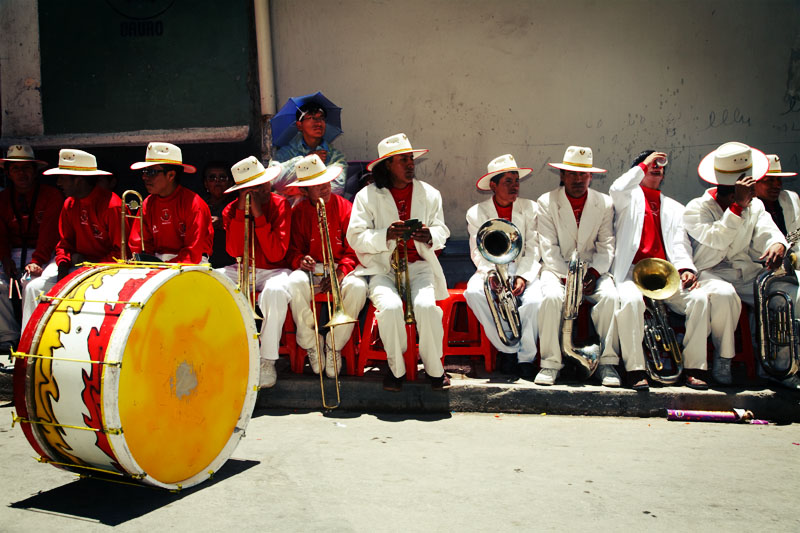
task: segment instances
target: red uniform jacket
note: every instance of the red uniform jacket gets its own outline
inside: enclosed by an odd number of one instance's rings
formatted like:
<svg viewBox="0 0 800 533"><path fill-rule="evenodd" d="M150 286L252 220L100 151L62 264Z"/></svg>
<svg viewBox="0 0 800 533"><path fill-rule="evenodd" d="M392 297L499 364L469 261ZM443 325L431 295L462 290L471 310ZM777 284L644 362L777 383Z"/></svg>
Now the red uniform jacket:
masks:
<svg viewBox="0 0 800 533"><path fill-rule="evenodd" d="M309 255L317 262L322 262L322 239L319 228L316 207L306 198L292 209L292 228L291 237L287 259L292 269L298 269L304 256ZM326 205L326 215L334 262L338 265L336 269L345 275L354 270L358 263L356 255L346 239L346 233L349 223L352 205L349 201L335 194L331 194L330 200Z"/></svg>
<svg viewBox="0 0 800 533"><path fill-rule="evenodd" d="M145 228L144 251L150 254L177 254L170 262L199 264L202 260L203 255L211 256L213 244L213 230L209 208L200 196L185 187L179 185L173 193L164 198L151 194L145 200L142 208ZM131 251L136 252L142 251L140 230L138 222L134 221L131 229L129 243Z"/></svg>
<svg viewBox="0 0 800 533"><path fill-rule="evenodd" d="M255 260L256 268L268 269L287 268L286 255L289 246L291 222L290 209L288 202L282 197L272 192L267 203L262 204L262 216L255 218ZM226 247L228 254L234 257L242 257L244 245L244 211L237 209L238 199L227 205L223 211L223 225L226 230Z"/></svg>
<svg viewBox="0 0 800 533"><path fill-rule="evenodd" d="M121 199L116 194L96 185L87 198L79 199L70 197L65 200L59 219L59 229L60 239L56 247L56 262L59 265L72 262L72 253L79 253L89 262L110 262L120 257L120 221Z"/></svg>
<svg viewBox="0 0 800 533"><path fill-rule="evenodd" d="M56 244L58 240L58 222L64 199L63 195L57 188L40 183L36 197L36 204L33 209L24 209L18 196L13 199L11 188L0 191L0 258L9 259L12 248L26 248L33 251L30 261L44 267L50 261ZM29 206L33 200L34 190L25 195L25 204ZM28 215L32 211L33 216Z"/></svg>

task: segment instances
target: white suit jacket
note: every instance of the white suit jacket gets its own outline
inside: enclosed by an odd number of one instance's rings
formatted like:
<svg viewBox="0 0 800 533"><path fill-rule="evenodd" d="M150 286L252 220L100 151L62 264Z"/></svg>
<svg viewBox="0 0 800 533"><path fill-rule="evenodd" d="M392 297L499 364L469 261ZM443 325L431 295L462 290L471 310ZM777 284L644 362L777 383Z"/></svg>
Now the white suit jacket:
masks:
<svg viewBox="0 0 800 533"><path fill-rule="evenodd" d="M616 242L616 248L612 272L617 283L622 283L625 279L640 246L646 209L645 197L640 184L646 174L637 164L613 182L609 192L613 202L615 214L614 223ZM692 259L692 248L683 224L684 205L662 194L660 216L662 237L667 259L679 270L688 269L697 272Z"/></svg>
<svg viewBox="0 0 800 533"><path fill-rule="evenodd" d="M791 233L793 231L800 229L800 199L797 193L792 191L782 190L779 196L778 202L783 212L784 219L786 226L787 232Z"/></svg>
<svg viewBox="0 0 800 533"><path fill-rule="evenodd" d="M573 251L578 248L581 260L585 261L601 275L609 272L614 253L615 239L613 231L613 207L611 197L589 188L579 229L563 186L544 194L538 199L537 226L539 234L541 255L544 269L552 271L563 279L568 275L568 261Z"/></svg>
<svg viewBox="0 0 800 533"><path fill-rule="evenodd" d="M533 200L519 198L513 203L511 221L519 230L523 238L523 245L520 255L508 266L515 265L514 275L524 278L528 284L535 279L541 267L540 260L539 240L536 231L536 204ZM476 237L478 230L482 224L491 219L499 218L493 199L490 198L473 206L467 211L466 218L469 236L470 255L479 272L485 273L495 268L495 264L486 260L477 248Z"/></svg>
<svg viewBox="0 0 800 533"><path fill-rule="evenodd" d="M788 244L762 203L758 198L754 198L739 217L728 209L723 211L708 189L701 197L693 199L687 204L684 216L684 224L689 235L692 239L694 262L699 271L710 269L723 261L741 272L742 279L746 280L754 277L764 267L757 260L770 245L777 243Z"/></svg>
<svg viewBox="0 0 800 533"><path fill-rule="evenodd" d="M390 264L392 254L396 246L396 240L386 241L387 228L399 218L398 210L389 189L379 189L373 183L358 192L354 200L346 238L356 253L361 265L354 271L359 275L393 274ZM444 221L441 197L439 191L426 183L415 179L413 183L410 217L418 219L431 229L432 246L414 241L415 246L421 258L428 262L434 274L434 287L436 300L448 299L448 294L446 280L435 252L445 247L445 243L450 233Z"/></svg>

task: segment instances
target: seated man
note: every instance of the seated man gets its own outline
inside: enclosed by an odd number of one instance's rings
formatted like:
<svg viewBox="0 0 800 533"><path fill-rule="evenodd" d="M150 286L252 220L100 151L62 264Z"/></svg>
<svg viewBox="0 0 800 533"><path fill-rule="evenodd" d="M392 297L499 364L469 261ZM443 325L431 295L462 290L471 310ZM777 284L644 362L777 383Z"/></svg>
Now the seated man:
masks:
<svg viewBox="0 0 800 533"><path fill-rule="evenodd" d="M767 156L769 163L769 169L764 177L755 182L755 194L761 201L777 226L785 236L789 233L800 229L800 198L796 192L783 189L782 178L796 176L797 172L788 172L782 171L780 160L777 155L771 154Z"/></svg>
<svg viewBox="0 0 800 533"><path fill-rule="evenodd" d="M120 257L120 221L121 199L114 193L97 185L98 176L111 174L97 169L96 158L91 154L77 149L62 149L59 153L59 167L44 171L44 175L58 175L57 184L66 197L59 218L59 240L55 248L55 262L46 267L39 278L32 280L24 290L22 327L24 328L37 304L38 294L48 292L56 283L72 271L77 264L84 262L112 262Z"/></svg>
<svg viewBox="0 0 800 533"><path fill-rule="evenodd" d="M536 232L536 203L530 199L518 199L520 180L532 172L531 168L519 168L510 153L493 159L487 166L488 173L481 177L476 184L477 190L492 190L492 197L471 207L466 214L469 235L470 255L478 271L470 278L464 294L465 300L478 319L492 344L505 357L501 368L507 373L514 373L518 362L520 374L525 377L533 377L533 364L537 351L537 312L542 296L537 283L539 271L541 267L538 236ZM488 261L478 249L476 237L479 229L486 221L499 218L512 222L520 231L522 244L520 252L513 262L506 265L514 297L521 299L517 306L521 327L520 338L509 345L505 343L513 339L507 323L503 320L500 326L504 328L505 342L501 338L484 291L487 275L496 269L496 264Z"/></svg>
<svg viewBox="0 0 800 533"><path fill-rule="evenodd" d="M684 216L684 224L689 235L693 240L693 260L699 271L699 280L713 279L726 281L733 285L739 298L752 307L754 303L754 280L763 271L762 260L768 269L773 270L780 266L787 248L787 242L760 200L755 197L755 182L765 175L768 168L768 160L764 154L742 143L727 142L704 157L698 168L699 178L718 187L707 190L702 197L691 200L687 205ZM732 384L731 369L732 352L728 357L724 352L713 359L712 376L717 382L726 385ZM784 289L796 300L797 286L777 282ZM800 380L790 375L783 384L792 388L800 387Z"/></svg>
<svg viewBox="0 0 800 533"><path fill-rule="evenodd" d="M683 226L684 206L660 192L665 176L667 154L647 149L634 160L631 169L615 180L610 189L615 211L616 251L612 270L620 298L620 306L616 313L616 324L626 326L617 328L618 337L624 363L634 389L646 389L648 385L643 346L645 307L641 292L632 280L632 269L639 261L649 258L668 260L680 272L681 286L678 291L664 302L669 309L686 317L683 341L683 365L686 375L686 386L696 389L708 389L704 374L707 367L707 338L710 330L716 352L726 359L734 356L733 334L741 305L731 285L721 280L708 280L698 283L696 267L692 261L691 246Z"/></svg>
<svg viewBox="0 0 800 533"><path fill-rule="evenodd" d="M130 168L134 170L142 169L142 176L149 195L143 202L144 238L140 235L139 223L133 224L130 234L129 243L132 252L151 254L166 262L198 264L209 260L213 246L213 230L209 207L200 196L179 183L182 173L196 173L195 166L182 163L181 150L176 146L168 143L150 142L147 148L145 161L132 164Z"/></svg>
<svg viewBox="0 0 800 533"><path fill-rule="evenodd" d="M58 188L40 183L37 176L39 170L47 166L44 161L36 160L31 146L15 145L9 148L6 159L0 159L0 168L4 169L9 179L7 188L0 192L0 259L4 271L0 277L0 352L8 352L10 348L16 345L20 337L19 306L15 311L12 298L20 297L26 285L33 279L39 277L51 261L58 238L58 219L64 200Z"/></svg>
<svg viewBox="0 0 800 533"><path fill-rule="evenodd" d="M413 309L419 336L419 353L434 390L441 390L450 383L442 365L443 347L443 312L435 302L449 297L445 278L436 251L444 248L449 231L444 221L440 192L430 185L415 178L415 158L427 153L427 149L413 149L406 135L401 133L382 140L378 146L378 158L368 164L367 169L373 172L374 182L359 191L356 195L346 238L355 251L361 264L356 273L371 276L369 283L369 297L376 309L376 316L390 371L384 379L383 388L390 391L401 391L406 372L403 354L408 347L404 317L403 298L399 293L391 263L399 242L405 242L407 257L407 270L410 286L407 291L411 301L405 303ZM413 218L420 224L407 224Z"/></svg>
<svg viewBox="0 0 800 533"><path fill-rule="evenodd" d="M296 113L296 127L298 132L289 144L280 148L275 155L275 161L285 162L295 157L317 154L326 166L336 165L341 167L345 170L331 183L332 192L340 196L344 195L346 176L347 162L343 153L335 148L331 147L324 138L327 125L327 114L324 108L318 103L311 101L301 106ZM285 189L293 184L279 178L273 185L276 192L284 193Z"/></svg>
<svg viewBox="0 0 800 533"><path fill-rule="evenodd" d="M562 163L548 163L560 171L561 186L538 198L537 222L543 265L541 275L542 303L538 314L541 358L541 369L534 382L540 385L553 385L563 365L560 338L566 279L569 271L569 261L573 251L578 250L579 259L588 265L583 281L583 297L593 303L591 317L601 340L598 376L604 386L620 387L620 379L614 367L620 360L614 348L614 314L617 304L617 295L613 280L608 273L613 258L615 239L613 231L613 206L609 196L589 188L594 174L607 172L593 166L592 148L571 146L566 151Z"/></svg>
<svg viewBox="0 0 800 533"><path fill-rule="evenodd" d="M289 246L291 218L289 208L285 198L270 192L270 182L278 176L282 170L279 164L266 169L254 155L237 162L231 169L235 184L226 193L237 192L238 198L234 200L224 209L222 214L226 237L228 254L240 261L239 265L230 265L218 270L237 282L243 261L253 260L255 265L254 277L256 289L261 291L258 304L264 317L260 337L260 374L259 387L264 388L275 386L277 376L275 365L278 358L279 343L288 308L290 297L287 286L289 272L285 258ZM253 243L254 257L248 259L244 241L246 224ZM250 213L245 217L248 194L250 198ZM242 286L243 291L250 290Z"/></svg>
<svg viewBox="0 0 800 533"><path fill-rule="evenodd" d="M325 346L326 359L320 359L316 349L318 340L314 331L313 304L309 277L312 273L320 276L327 272L322 262L326 236L322 236L316 208L320 199L324 202L327 222L327 232L333 257L328 259L334 263L345 314L356 320L366 300L367 285L363 278L352 274L359 261L346 239L352 204L341 196L331 193L331 182L342 172L342 168L334 165L326 167L315 153L305 157L296 164L297 180L292 184L298 187L305 199L292 209L292 230L287 259L291 267L295 269L289 277L292 315L297 327L296 339L298 346L307 351L311 368L317 374L324 368L327 376L332 378L341 371L341 350L349 340L356 322L348 323L330 329L323 344L319 339L319 347ZM323 277L316 292L331 292L331 282L329 277Z"/></svg>

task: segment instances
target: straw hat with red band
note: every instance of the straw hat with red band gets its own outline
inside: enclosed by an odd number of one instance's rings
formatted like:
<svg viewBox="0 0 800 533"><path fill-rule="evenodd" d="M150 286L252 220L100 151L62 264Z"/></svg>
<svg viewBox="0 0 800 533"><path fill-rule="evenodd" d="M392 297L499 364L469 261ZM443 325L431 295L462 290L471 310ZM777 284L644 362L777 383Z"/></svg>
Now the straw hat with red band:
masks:
<svg viewBox="0 0 800 533"><path fill-rule="evenodd" d="M231 169L235 184L226 190L225 194L246 188L258 186L269 182L273 180L281 174L283 170L280 165L271 165L267 170L255 156L250 156L236 163Z"/></svg>
<svg viewBox="0 0 800 533"><path fill-rule="evenodd" d="M588 147L574 146L569 146L565 152L562 163L548 163L548 165L554 168L565 170L578 172L601 173L608 172L604 169L598 168L593 166L593 156L592 149Z"/></svg>
<svg viewBox="0 0 800 533"><path fill-rule="evenodd" d="M782 171L780 160L778 156L774 154L767 154L767 158L769 163L769 169L764 177L769 177L773 176L778 177L792 177L797 175L797 172L786 172Z"/></svg>
<svg viewBox="0 0 800 533"><path fill-rule="evenodd" d="M44 161L35 159L34 151L31 146L25 145L11 145L8 149L6 158L0 159L0 168L6 168L5 164L15 162L27 162L34 163L39 170L48 166L48 164Z"/></svg>
<svg viewBox="0 0 800 533"><path fill-rule="evenodd" d="M739 142L727 142L705 156L698 166L698 175L706 182L717 185L734 185L741 176L751 176L757 180L761 178L766 174L769 167L767 156L761 151Z"/></svg>
<svg viewBox="0 0 800 533"><path fill-rule="evenodd" d="M476 187L480 190L491 190L490 186L491 180L494 176L500 175L509 172L517 172L521 180L532 172L533 168L518 167L513 155L509 154L505 154L494 159L487 165L487 173L477 180Z"/></svg>
<svg viewBox="0 0 800 533"><path fill-rule="evenodd" d="M58 167L47 170L42 173L45 175L74 175L89 176L112 175L112 173L106 171L98 170L95 156L85 151L74 149L61 149L59 153L59 160Z"/></svg>
<svg viewBox="0 0 800 533"><path fill-rule="evenodd" d="M379 157L375 160L369 163L366 167L368 171L372 171L375 166L382 161L392 156L401 154L412 153L415 159L427 153L429 149L413 149L407 137L403 132L383 139L378 145L378 151Z"/></svg>
<svg viewBox="0 0 800 533"><path fill-rule="evenodd" d="M322 184L327 183L337 178L344 169L338 165L333 165L326 167L317 154L311 154L300 159L295 166L296 179L290 186L303 187L309 187Z"/></svg>
<svg viewBox="0 0 800 533"><path fill-rule="evenodd" d="M146 152L146 160L143 162L136 162L130 166L131 169L136 170L156 165L171 165L182 166L185 173L196 173L196 166L182 163L182 154L180 148L170 143L158 142L152 142L148 144Z"/></svg>

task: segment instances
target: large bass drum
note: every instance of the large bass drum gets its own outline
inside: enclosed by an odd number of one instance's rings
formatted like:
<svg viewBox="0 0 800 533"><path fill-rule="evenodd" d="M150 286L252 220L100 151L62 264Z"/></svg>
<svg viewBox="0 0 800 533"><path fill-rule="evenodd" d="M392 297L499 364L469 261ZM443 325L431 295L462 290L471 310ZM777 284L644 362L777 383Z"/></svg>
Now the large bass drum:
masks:
<svg viewBox="0 0 800 533"><path fill-rule="evenodd" d="M14 383L16 417L31 445L44 461L82 474L120 476L167 489L179 489L195 485L212 476L232 454L250 418L256 400L258 373L258 344L256 330L247 301L227 278L203 266L167 265L161 267L103 264L81 268L57 284L37 307L22 336L19 351L30 355L16 360Z"/></svg>

